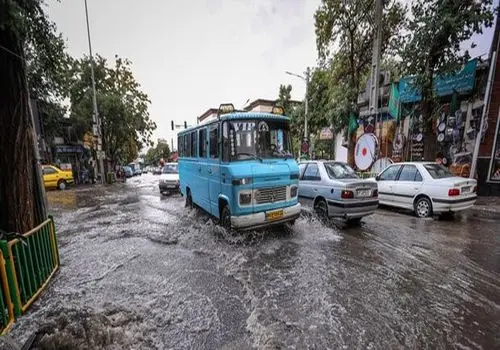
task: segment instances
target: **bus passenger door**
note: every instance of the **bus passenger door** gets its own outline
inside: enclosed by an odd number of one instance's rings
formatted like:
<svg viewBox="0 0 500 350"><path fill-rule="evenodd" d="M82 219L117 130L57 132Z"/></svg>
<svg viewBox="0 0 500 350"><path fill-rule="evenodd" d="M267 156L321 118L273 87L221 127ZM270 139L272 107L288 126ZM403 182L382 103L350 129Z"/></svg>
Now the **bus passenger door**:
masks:
<svg viewBox="0 0 500 350"><path fill-rule="evenodd" d="M209 126L209 157L206 168L208 181L208 185L210 206L210 211L212 215L219 217L218 199L221 191L220 162L220 149L218 139L219 141L219 127L218 123L216 123Z"/></svg>

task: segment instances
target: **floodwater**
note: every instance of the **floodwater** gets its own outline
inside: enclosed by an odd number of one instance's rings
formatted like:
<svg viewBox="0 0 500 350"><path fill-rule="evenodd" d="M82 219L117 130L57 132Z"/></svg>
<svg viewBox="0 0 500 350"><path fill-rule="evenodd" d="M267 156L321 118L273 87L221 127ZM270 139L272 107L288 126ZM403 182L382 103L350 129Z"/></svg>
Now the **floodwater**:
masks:
<svg viewBox="0 0 500 350"><path fill-rule="evenodd" d="M361 348L378 349L401 348L500 348L500 221L480 219L466 213L450 221L414 218L411 214L385 210L365 219L360 227L346 227L334 224L324 225L313 217L302 216L291 229L253 232L233 237L214 224L210 217L196 209L186 210L181 196L166 197L159 194L156 176L147 174L112 186L86 187L48 193L51 211L55 217L60 246L61 268L47 290L25 315L18 320L10 335L22 342L35 332L42 334L40 344L48 348L64 347L75 349L252 349L308 348L313 349Z"/></svg>

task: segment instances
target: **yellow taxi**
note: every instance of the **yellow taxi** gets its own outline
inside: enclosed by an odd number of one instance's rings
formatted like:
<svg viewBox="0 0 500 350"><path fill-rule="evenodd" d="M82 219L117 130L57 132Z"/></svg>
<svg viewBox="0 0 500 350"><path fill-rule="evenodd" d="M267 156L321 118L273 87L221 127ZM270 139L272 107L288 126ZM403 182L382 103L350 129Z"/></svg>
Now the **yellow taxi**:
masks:
<svg viewBox="0 0 500 350"><path fill-rule="evenodd" d="M59 169L58 167L50 165L42 165L43 176L44 186L47 188L57 188L64 191L68 184L73 184L74 182L72 171L68 170L67 171Z"/></svg>

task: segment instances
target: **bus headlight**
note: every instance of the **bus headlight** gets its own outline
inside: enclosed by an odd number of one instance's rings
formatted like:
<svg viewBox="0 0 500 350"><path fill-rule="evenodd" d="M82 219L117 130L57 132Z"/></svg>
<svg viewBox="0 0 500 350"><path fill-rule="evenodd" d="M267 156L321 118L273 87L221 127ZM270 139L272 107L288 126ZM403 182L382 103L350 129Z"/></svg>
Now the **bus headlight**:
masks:
<svg viewBox="0 0 500 350"><path fill-rule="evenodd" d="M297 192L298 188L297 186L292 186L290 190L290 194L291 198L295 198L297 196Z"/></svg>
<svg viewBox="0 0 500 350"><path fill-rule="evenodd" d="M245 177L247 178L233 179L232 181L232 185L242 185L251 184L252 182L252 178L250 177Z"/></svg>
<svg viewBox="0 0 500 350"><path fill-rule="evenodd" d="M247 205L251 204L252 199L252 195L251 192L243 192L239 194L239 201L240 205Z"/></svg>

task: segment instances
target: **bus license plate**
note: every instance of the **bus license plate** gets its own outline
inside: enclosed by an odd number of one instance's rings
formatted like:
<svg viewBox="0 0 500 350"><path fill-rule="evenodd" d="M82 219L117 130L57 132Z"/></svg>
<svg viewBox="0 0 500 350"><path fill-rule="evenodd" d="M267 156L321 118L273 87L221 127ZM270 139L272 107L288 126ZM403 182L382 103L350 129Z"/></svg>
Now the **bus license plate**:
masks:
<svg viewBox="0 0 500 350"><path fill-rule="evenodd" d="M278 220L282 218L283 216L283 211L281 208L280 210L272 211L266 213L266 220L271 221Z"/></svg>

